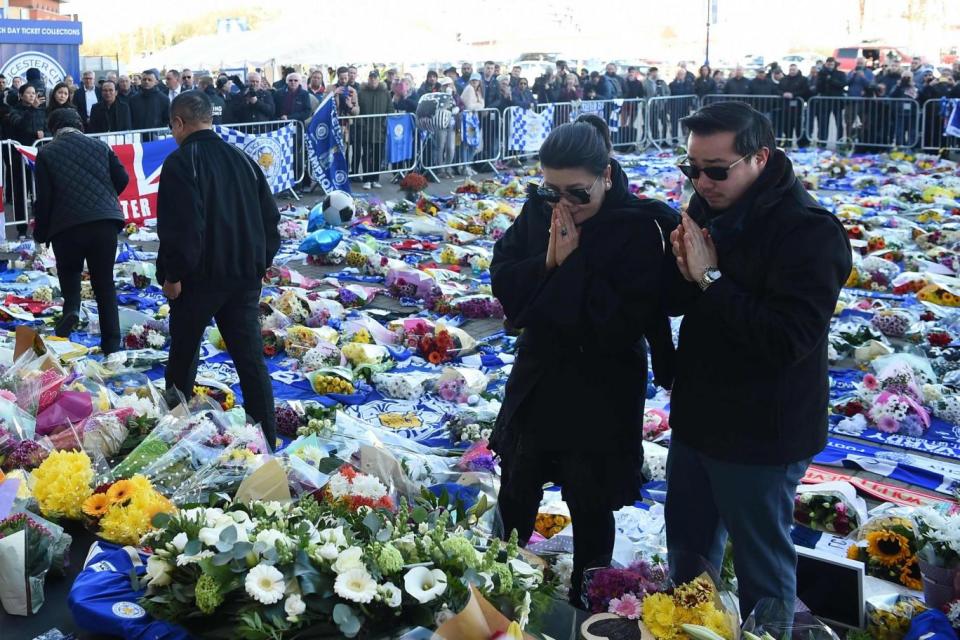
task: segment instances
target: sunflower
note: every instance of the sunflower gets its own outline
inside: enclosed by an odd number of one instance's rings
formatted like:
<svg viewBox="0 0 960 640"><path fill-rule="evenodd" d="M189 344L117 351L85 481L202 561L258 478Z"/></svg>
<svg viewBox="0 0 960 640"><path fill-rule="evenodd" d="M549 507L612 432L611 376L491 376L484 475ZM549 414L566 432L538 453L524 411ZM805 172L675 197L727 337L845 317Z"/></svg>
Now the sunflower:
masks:
<svg viewBox="0 0 960 640"><path fill-rule="evenodd" d="M899 534L885 530L871 532L867 534L868 550L871 559L876 561L885 566L893 566L908 559L910 555L909 542L907 538Z"/></svg>
<svg viewBox="0 0 960 640"><path fill-rule="evenodd" d="M855 544L850 546L847 550L846 557L851 560L855 560L859 561L861 556L860 552L861 548Z"/></svg>
<svg viewBox="0 0 960 640"><path fill-rule="evenodd" d="M905 563L900 573L900 583L911 589L920 591L923 587L922 578L917 557L913 556Z"/></svg>
<svg viewBox="0 0 960 640"><path fill-rule="evenodd" d="M120 480L115 483L108 489L106 494L111 504L121 504L131 499L136 491L136 485L128 480Z"/></svg>
<svg viewBox="0 0 960 640"><path fill-rule="evenodd" d="M104 493L98 493L92 495L85 500L82 506L83 513L94 518L99 518L106 514L111 505L109 497Z"/></svg>

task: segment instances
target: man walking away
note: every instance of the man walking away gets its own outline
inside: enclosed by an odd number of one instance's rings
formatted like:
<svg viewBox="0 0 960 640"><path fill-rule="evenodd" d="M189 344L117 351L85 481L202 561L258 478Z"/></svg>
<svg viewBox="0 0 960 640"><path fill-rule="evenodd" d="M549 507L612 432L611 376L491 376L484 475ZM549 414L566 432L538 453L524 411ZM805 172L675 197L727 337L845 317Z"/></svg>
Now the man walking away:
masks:
<svg viewBox="0 0 960 640"><path fill-rule="evenodd" d="M701 558L720 568L727 535L732 539L741 613L745 619L762 599L781 604L792 623L796 593L796 552L790 536L796 487L812 458L826 446L828 401L827 338L838 295L851 270L851 248L842 223L805 191L784 151L777 149L770 122L749 105L733 101L707 105L683 121L689 130L688 161L680 170L691 180L696 191L671 241L681 275L693 284L674 286L683 313L670 419L673 433L667 464L666 529L671 576L677 584L696 578L702 571Z"/></svg>
<svg viewBox="0 0 960 640"><path fill-rule="evenodd" d="M192 393L197 371L200 344L207 325L214 318L237 370L247 414L262 427L270 448L275 446L274 404L270 377L265 366L259 321L259 301L262 278L281 245L278 230L279 213L264 174L253 160L212 131L212 104L203 92L191 91L177 96L171 107L171 131L179 147L165 161L159 187L157 226L160 244L157 260L157 278L171 304L170 330L171 344L166 376L168 398L176 388L188 398Z"/></svg>

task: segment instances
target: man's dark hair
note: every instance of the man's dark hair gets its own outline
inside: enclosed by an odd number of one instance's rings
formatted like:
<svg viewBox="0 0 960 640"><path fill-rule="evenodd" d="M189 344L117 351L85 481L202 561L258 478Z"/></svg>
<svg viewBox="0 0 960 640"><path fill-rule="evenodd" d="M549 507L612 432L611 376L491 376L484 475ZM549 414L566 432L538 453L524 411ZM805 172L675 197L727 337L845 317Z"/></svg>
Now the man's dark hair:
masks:
<svg viewBox="0 0 960 640"><path fill-rule="evenodd" d="M55 133L59 130L66 127L70 127L82 130L82 120L80 115L77 110L71 107L66 107L52 111L47 119L47 128L51 133Z"/></svg>
<svg viewBox="0 0 960 640"><path fill-rule="evenodd" d="M630 72L634 72L638 69L637 68L633 66L629 66L627 69L628 73Z"/></svg>
<svg viewBox="0 0 960 640"><path fill-rule="evenodd" d="M202 123L211 123L213 116L212 104L209 98L204 92L198 91L190 91L179 94L173 101L170 108L170 119L177 117L181 118L185 124Z"/></svg>
<svg viewBox="0 0 960 640"><path fill-rule="evenodd" d="M171 74L178 80L179 80L181 75L179 71L176 69L170 69L166 72L170 74Z"/></svg>
<svg viewBox="0 0 960 640"><path fill-rule="evenodd" d="M657 67L653 66L648 68L648 73L654 72L658 72L659 71Z"/></svg>
<svg viewBox="0 0 960 640"><path fill-rule="evenodd" d="M116 89L116 83L110 80L103 80L100 85L101 91L105 85L108 84L113 85L115 91Z"/></svg>
<svg viewBox="0 0 960 640"><path fill-rule="evenodd" d="M5 75L4 74L0 74L0 79L6 80L7 79Z"/></svg>
<svg viewBox="0 0 960 640"><path fill-rule="evenodd" d="M484 66L489 65L494 65L496 64L492 61L489 60L484 62Z"/></svg>
<svg viewBox="0 0 960 640"><path fill-rule="evenodd" d="M204 89L214 86L214 79L210 76L202 76L197 79L197 86L198 86Z"/></svg>
<svg viewBox="0 0 960 640"><path fill-rule="evenodd" d="M150 75L154 77L154 79L158 79L158 72L153 69L149 69L144 71L141 73L141 80L143 76Z"/></svg>
<svg viewBox="0 0 960 640"><path fill-rule="evenodd" d="M340 66L342 67L337 68L336 72L337 76L338 76L344 73L348 73L348 68L346 67Z"/></svg>
<svg viewBox="0 0 960 640"><path fill-rule="evenodd" d="M429 79L430 76L437 77L438 77L438 74L436 70L430 69L426 74Z"/></svg>
<svg viewBox="0 0 960 640"><path fill-rule="evenodd" d="M757 110L745 103L732 101L711 104L701 108L689 116L681 119L681 123L692 133L698 135L707 135L723 132L731 132L735 133L734 146L737 154L741 156L753 155L765 146L772 152L777 147L770 120Z"/></svg>
<svg viewBox="0 0 960 640"><path fill-rule="evenodd" d="M600 176L610 163L611 141L608 125L599 117L591 114L580 116L575 122L564 124L554 129L545 140L540 150L540 158L542 166L555 169L581 168L594 175Z"/></svg>

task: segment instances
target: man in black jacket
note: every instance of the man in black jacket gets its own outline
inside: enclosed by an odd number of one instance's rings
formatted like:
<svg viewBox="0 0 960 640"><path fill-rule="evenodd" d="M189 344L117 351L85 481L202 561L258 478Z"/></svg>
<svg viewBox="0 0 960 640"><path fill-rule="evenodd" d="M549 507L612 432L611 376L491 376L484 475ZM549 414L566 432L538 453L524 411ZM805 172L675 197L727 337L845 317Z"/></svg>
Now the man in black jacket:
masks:
<svg viewBox="0 0 960 640"><path fill-rule="evenodd" d="M784 101L784 133L789 141L795 137L798 146L802 148L807 146L808 142L805 137L802 125L802 104L801 99L806 100L809 96L809 82L802 74L796 64L790 64L787 73L780 81L780 88Z"/></svg>
<svg viewBox="0 0 960 640"><path fill-rule="evenodd" d="M165 161L158 192L157 231L160 243L157 260L157 278L171 304L170 330L171 346L165 378L168 394L175 388L189 398L196 378L200 342L210 319L214 317L238 373L246 412L262 427L270 448L275 446L274 403L270 378L264 362L259 320L259 301L262 278L281 245L278 230L279 213L263 172L251 158L212 131L212 106L204 92L192 91L179 95L171 106L171 131L179 146Z"/></svg>
<svg viewBox="0 0 960 640"><path fill-rule="evenodd" d="M260 73L252 72L248 74L247 85L235 99L233 112L236 122L246 123L257 122L266 122L275 118L275 104L271 93L260 88L261 82Z"/></svg>
<svg viewBox="0 0 960 640"><path fill-rule="evenodd" d="M98 308L101 350L106 356L121 349L120 327L113 269L117 245L117 236L125 221L118 202L118 195L125 189L129 179L125 170L111 148L102 141L83 135L80 115L72 107L53 111L48 126L55 139L40 148L35 165L36 192L34 240L39 243L52 243L56 258L59 283L64 298L63 315L55 330L57 336L68 337L78 324L81 301L81 277L85 261L89 270Z"/></svg>
<svg viewBox="0 0 960 640"><path fill-rule="evenodd" d="M828 397L827 336L836 301L851 269L851 250L843 225L804 190L784 152L777 149L769 120L743 102L725 102L706 106L683 121L689 130L688 163L680 168L697 189L680 226L670 237L680 271L689 284L675 286L683 314L670 418L673 435L668 458L666 521L670 573L678 584L701 573L700 557L719 568L728 532L733 541L740 607L744 619L764 597L784 604L792 622L796 590L796 555L790 535L796 487L812 458L826 446Z"/></svg>
<svg viewBox="0 0 960 640"><path fill-rule="evenodd" d="M825 99L819 102L816 111L818 122L817 136L818 144L825 146L829 138L830 121L831 115L836 122L837 138L843 137L843 126L841 116L844 104L842 99L846 94L847 76L840 70L836 68L836 60L832 57L828 57L819 72L817 78L816 87L817 95Z"/></svg>
<svg viewBox="0 0 960 640"><path fill-rule="evenodd" d="M142 73L140 91L129 99L129 102L134 129L146 129L166 127L169 122L169 112L170 102L166 95L161 92L158 87L158 77L155 70L149 70Z"/></svg>
<svg viewBox="0 0 960 640"><path fill-rule="evenodd" d="M200 76L197 81L197 89L205 94L210 99L212 107L212 123L219 126L225 122L224 115L226 108L226 100L214 87L214 79L210 76Z"/></svg>
<svg viewBox="0 0 960 640"><path fill-rule="evenodd" d="M744 77L744 69L738 65L732 74L727 80L724 86L723 93L727 95L749 95L750 81Z"/></svg>
<svg viewBox="0 0 960 640"><path fill-rule="evenodd" d="M87 128L88 133L100 133L133 130L132 121L129 105L118 99L116 85L111 81L105 81L101 86L101 101L94 105Z"/></svg>

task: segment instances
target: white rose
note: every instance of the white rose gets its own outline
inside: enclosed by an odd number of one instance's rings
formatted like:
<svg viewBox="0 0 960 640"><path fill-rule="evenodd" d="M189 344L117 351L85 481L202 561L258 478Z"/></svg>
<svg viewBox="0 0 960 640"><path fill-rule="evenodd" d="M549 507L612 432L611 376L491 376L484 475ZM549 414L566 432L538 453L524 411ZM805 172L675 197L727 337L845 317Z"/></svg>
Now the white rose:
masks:
<svg viewBox="0 0 960 640"><path fill-rule="evenodd" d="M163 559L156 556L151 556L148 560L146 570L146 574L149 579L148 584L151 586L162 587L171 584L172 580L170 564Z"/></svg>
<svg viewBox="0 0 960 640"><path fill-rule="evenodd" d="M172 539L171 543L178 553L182 552L188 542L188 537L185 532L181 532Z"/></svg>
<svg viewBox="0 0 960 640"><path fill-rule="evenodd" d="M400 607L402 600L402 593L400 589L391 582L387 582L378 588L378 594L381 600L390 608L396 608Z"/></svg>
<svg viewBox="0 0 960 640"><path fill-rule="evenodd" d="M340 552L336 545L332 543L327 543L320 546L316 552L325 560L332 561L337 559Z"/></svg>
<svg viewBox="0 0 960 640"><path fill-rule="evenodd" d="M340 553L332 568L336 573L340 574L355 568L365 568L362 558L363 554L363 549L359 547L349 547Z"/></svg>
<svg viewBox="0 0 960 640"><path fill-rule="evenodd" d="M288 622L296 622L299 616L305 612L306 606L299 594L291 594L285 599L284 608Z"/></svg>
<svg viewBox="0 0 960 640"><path fill-rule="evenodd" d="M287 536L281 532L276 530L271 529L269 530L264 530L257 534L256 538L256 542L262 542L267 544L269 548L274 548L277 541L281 541L287 543L289 540Z"/></svg>

